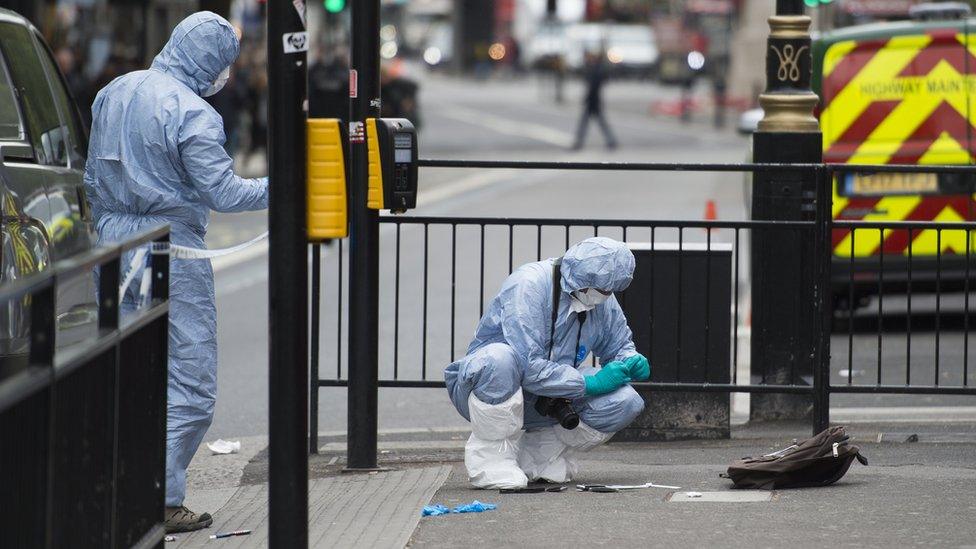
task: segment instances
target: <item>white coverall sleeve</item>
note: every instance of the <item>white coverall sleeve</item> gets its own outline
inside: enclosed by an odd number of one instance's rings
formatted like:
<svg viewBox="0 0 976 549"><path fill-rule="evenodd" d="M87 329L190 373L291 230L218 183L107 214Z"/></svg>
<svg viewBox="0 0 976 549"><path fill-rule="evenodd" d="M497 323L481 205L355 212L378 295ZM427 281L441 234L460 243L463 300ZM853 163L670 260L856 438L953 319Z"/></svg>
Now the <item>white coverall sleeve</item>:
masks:
<svg viewBox="0 0 976 549"><path fill-rule="evenodd" d="M238 176L233 172L233 161L223 148L225 137L222 121L216 113L202 110L188 114L180 130L179 141L179 154L190 183L198 191L203 202L214 211L223 212L236 212L264 209L268 207L268 178L252 179L245 179Z"/></svg>
<svg viewBox="0 0 976 549"><path fill-rule="evenodd" d="M594 354L600 358L601 365L616 361L622 361L637 353L633 340L632 332L629 327L625 316L614 294L602 306L603 312L602 332L593 350Z"/></svg>
<svg viewBox="0 0 976 549"><path fill-rule="evenodd" d="M582 374L573 367L548 360L551 311L548 295L552 291L546 285L524 280L503 291L502 316L502 326L505 340L514 350L520 361L523 372L522 386L526 391L541 396L567 398L576 398L585 395L585 384Z"/></svg>

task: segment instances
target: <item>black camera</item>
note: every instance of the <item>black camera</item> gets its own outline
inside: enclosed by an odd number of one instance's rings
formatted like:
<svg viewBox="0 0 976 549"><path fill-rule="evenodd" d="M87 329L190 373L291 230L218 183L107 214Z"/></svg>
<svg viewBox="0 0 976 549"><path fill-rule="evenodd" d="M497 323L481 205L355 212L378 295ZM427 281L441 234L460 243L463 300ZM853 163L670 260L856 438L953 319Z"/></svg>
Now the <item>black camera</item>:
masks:
<svg viewBox="0 0 976 549"><path fill-rule="evenodd" d="M572 407L571 402L567 399L538 396L535 405L535 410L542 416L555 418L563 428L570 430L574 429L580 424L580 417Z"/></svg>

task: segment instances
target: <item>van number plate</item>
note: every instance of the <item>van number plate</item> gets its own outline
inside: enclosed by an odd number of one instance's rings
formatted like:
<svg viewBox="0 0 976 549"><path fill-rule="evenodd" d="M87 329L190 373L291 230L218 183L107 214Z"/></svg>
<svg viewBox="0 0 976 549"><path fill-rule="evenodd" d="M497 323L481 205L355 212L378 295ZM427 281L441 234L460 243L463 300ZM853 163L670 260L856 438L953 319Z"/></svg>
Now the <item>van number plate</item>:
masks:
<svg viewBox="0 0 976 549"><path fill-rule="evenodd" d="M872 174L846 174L846 190L848 195L857 196L870 196L938 193L938 179L936 174L930 173L876 173Z"/></svg>

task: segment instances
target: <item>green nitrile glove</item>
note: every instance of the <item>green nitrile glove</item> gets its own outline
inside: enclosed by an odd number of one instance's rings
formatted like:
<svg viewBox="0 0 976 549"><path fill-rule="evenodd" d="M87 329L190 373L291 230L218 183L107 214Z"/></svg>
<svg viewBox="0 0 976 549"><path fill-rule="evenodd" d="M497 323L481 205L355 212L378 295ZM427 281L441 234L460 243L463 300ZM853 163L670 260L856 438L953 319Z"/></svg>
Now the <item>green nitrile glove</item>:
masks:
<svg viewBox="0 0 976 549"><path fill-rule="evenodd" d="M620 362L613 362L603 366L596 374L588 376L584 376L585 386L585 394L588 396L595 396L610 393L624 385L630 381L629 369L626 365Z"/></svg>
<svg viewBox="0 0 976 549"><path fill-rule="evenodd" d="M636 354L626 359L624 363L627 367L630 373L631 378L636 381L647 381L650 376L650 366L647 358L640 354Z"/></svg>

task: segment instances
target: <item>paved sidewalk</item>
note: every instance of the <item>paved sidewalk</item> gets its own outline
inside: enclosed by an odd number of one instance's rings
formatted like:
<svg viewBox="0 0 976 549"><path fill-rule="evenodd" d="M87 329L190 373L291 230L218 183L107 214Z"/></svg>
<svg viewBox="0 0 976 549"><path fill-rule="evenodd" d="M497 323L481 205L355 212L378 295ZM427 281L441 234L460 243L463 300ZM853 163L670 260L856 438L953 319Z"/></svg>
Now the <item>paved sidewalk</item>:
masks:
<svg viewBox="0 0 976 549"><path fill-rule="evenodd" d="M451 473L452 465L434 461L401 464L391 470L372 474L341 474L343 465L334 453L310 457L309 506L309 547L352 547L403 548L418 524L421 510ZM222 547L266 547L268 534L267 436L242 437L240 454L213 455L204 443L198 451L188 471L188 487L186 505L197 512L210 512L214 517L214 524L208 529L188 534L175 534L176 541L166 543L167 548ZM250 529L252 535L214 540L208 539L213 533ZM423 431L419 436L441 438L457 436L455 432ZM408 441L418 436L416 432L398 433L388 435ZM331 439L343 438L334 434Z"/></svg>
<svg viewBox="0 0 976 549"><path fill-rule="evenodd" d="M457 464L449 480L435 495L433 501L451 506L474 499L497 504L499 509L487 513L424 518L412 539L410 547L544 547L587 546L641 547L900 547L919 545L934 547L976 547L976 445L972 443L881 443L860 439L857 443L871 462L867 468L856 463L838 484L826 488L774 491L765 502L734 501L751 493L729 489L732 483L719 477L729 461L742 456L765 453L789 443L789 439L764 438L726 441L608 445L585 456L578 481L588 483L638 484L648 482L681 486L681 490L649 489L612 494L575 492L510 495L469 489L463 465ZM680 492L704 492L704 498L680 498ZM712 502L707 499L727 499L732 501Z"/></svg>
<svg viewBox="0 0 976 549"><path fill-rule="evenodd" d="M430 499L436 489L445 481L452 469L449 465L405 469L365 475L354 474L309 480L309 547L343 548L348 547L392 548L403 547L418 524L421 509ZM215 519L212 528L192 533L177 535L177 541L166 546L177 548L211 547L218 543L220 547L251 548L266 547L268 536L267 484L240 486L225 505L214 513ZM208 539L212 533L251 529L252 535L212 540Z"/></svg>
<svg viewBox="0 0 976 549"><path fill-rule="evenodd" d="M341 474L346 450L342 435L320 437L321 454L310 457L310 547L563 547L567 546L670 547L885 547L924 546L976 548L976 422L906 423L894 424L853 423L848 429L871 464L865 467L855 463L842 481L828 488L753 493L730 490L730 482L718 476L733 458L770 452L789 444L792 438L809 436L807 424L758 424L736 427L731 440L607 445L585 455L578 482L636 484L647 482L680 486L682 490L650 489L613 494L575 492L511 495L469 489L462 463L465 432L441 430L387 433L379 436L380 460L390 471L361 475ZM215 514L214 527L198 533L180 535L169 547L261 547L267 546L267 440L259 437L243 440L243 454L213 457L203 449L191 467L188 506ZM498 504L498 510L475 514L420 518L420 507L433 502L453 506L475 500ZM210 534L243 528L255 530L251 536L209 541ZM704 498L683 502L680 492L704 492ZM764 501L704 501L759 495Z"/></svg>

